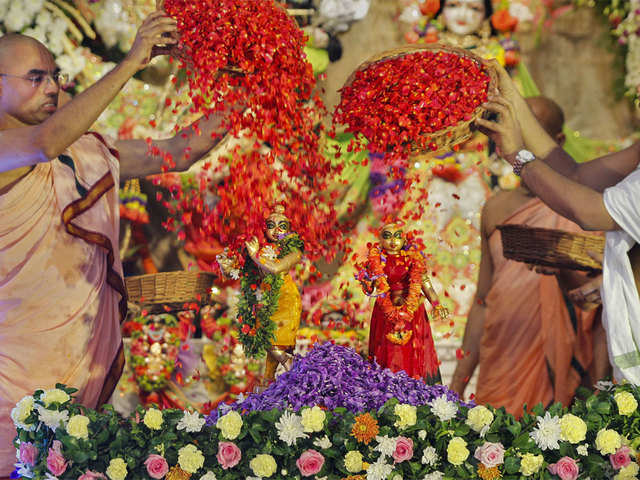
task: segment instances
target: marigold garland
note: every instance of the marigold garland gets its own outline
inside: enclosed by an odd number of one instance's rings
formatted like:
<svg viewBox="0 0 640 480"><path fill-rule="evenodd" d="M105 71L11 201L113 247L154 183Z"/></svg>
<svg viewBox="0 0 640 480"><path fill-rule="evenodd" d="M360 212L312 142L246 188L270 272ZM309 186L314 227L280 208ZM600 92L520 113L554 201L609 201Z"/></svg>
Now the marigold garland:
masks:
<svg viewBox="0 0 640 480"><path fill-rule="evenodd" d="M387 335L388 340L397 344L404 345L409 341L412 335L412 330L405 329L407 322L411 322L415 313L421 304L422 294L422 281L425 270L424 260L419 252L413 247L401 250L400 255L404 264L408 263L409 277L408 293L403 306L394 306L391 300L390 287L384 269L387 254L383 254L380 246L376 244L370 249L367 260L367 266L372 275L379 294L378 300L386 319L394 324L395 331Z"/></svg>
<svg viewBox="0 0 640 480"><path fill-rule="evenodd" d="M237 319L239 330L239 338L248 357L262 358L269 349L275 337L276 324L270 319L277 309L280 292L284 280L282 274L263 273L251 258L246 257L242 273L240 298L238 304L238 312ZM281 259L294 251L304 251L304 243L295 232L277 241L274 250L277 259Z"/></svg>
<svg viewBox="0 0 640 480"><path fill-rule="evenodd" d="M355 422L352 428L351 433L355 439L364 444L368 444L379 434L379 427L377 422L368 412L355 417Z"/></svg>
<svg viewBox="0 0 640 480"><path fill-rule="evenodd" d="M502 475L497 466L489 468L485 467L483 463L479 463L478 468L478 476L483 480L494 480L502 478Z"/></svg>

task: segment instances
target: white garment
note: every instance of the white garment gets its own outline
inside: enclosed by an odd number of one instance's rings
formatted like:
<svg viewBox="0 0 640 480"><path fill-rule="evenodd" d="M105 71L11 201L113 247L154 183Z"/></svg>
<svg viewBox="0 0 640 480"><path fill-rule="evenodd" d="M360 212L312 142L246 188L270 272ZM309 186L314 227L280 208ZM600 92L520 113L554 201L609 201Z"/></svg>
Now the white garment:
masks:
<svg viewBox="0 0 640 480"><path fill-rule="evenodd" d="M603 268L602 296L603 300L603 322L606 329L610 360L613 366L616 380L626 380L635 385L640 385L640 299L635 285L633 273L627 252L637 243L640 243L640 169L637 169L616 185L605 190L603 198L606 209L622 230L607 232Z"/></svg>

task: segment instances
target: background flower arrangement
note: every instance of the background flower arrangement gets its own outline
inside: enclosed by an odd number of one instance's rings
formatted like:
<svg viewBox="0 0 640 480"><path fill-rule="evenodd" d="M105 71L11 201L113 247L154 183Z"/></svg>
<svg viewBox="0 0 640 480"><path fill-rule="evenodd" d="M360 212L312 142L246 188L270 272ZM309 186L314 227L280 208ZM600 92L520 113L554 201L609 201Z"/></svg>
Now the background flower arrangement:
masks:
<svg viewBox="0 0 640 480"><path fill-rule="evenodd" d="M430 400L412 403L391 398L378 408L355 411L340 406L330 409L310 405L299 409L227 410L207 419L199 414L180 410L139 409L128 419L121 418L108 408L101 414L70 402L75 390L58 384L55 389L37 391L19 402L10 415L19 431L15 441L18 459L15 473L25 478L98 479L122 480L128 478L229 480L237 478L258 479L401 479L536 478L541 479L614 478L618 480L636 478L639 469L636 454L640 439L639 390L629 385L617 386L577 402L568 410L556 404L546 411L539 405L518 421L500 409L462 404L455 400L455 393L433 391ZM351 359L347 349L334 346L322 346L317 349L334 362L342 354ZM300 388L305 384L305 377L298 377Z"/></svg>

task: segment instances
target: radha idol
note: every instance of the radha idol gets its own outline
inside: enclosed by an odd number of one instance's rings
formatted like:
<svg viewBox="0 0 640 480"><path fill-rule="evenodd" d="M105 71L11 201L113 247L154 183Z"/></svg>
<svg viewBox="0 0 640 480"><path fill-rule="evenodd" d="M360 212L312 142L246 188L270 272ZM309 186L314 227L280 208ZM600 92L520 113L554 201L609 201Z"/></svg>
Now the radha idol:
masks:
<svg viewBox="0 0 640 480"><path fill-rule="evenodd" d="M403 225L399 222L385 224L380 232L380 243L374 245L370 248L366 264L362 265L357 276L366 294L377 298L371 318L369 345L369 354L378 364L395 372L403 370L411 377L421 379L430 384L440 382L439 364L432 334L423 300L423 295L429 301L440 318L446 318L448 313L445 307L441 305L429 279L424 257L416 246L407 241Z"/></svg>

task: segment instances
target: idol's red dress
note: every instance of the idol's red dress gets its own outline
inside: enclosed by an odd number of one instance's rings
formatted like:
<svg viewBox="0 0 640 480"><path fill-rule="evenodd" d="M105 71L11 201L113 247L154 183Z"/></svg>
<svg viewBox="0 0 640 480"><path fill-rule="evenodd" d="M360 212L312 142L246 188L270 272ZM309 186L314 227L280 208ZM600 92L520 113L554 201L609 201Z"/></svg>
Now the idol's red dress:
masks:
<svg viewBox="0 0 640 480"><path fill-rule="evenodd" d="M404 345L395 344L386 338L387 334L393 330L393 323L385 321L385 315L379 301L377 299L371 319L369 343L369 354L378 364L395 372L403 370L410 376L417 379L423 379L430 384L441 382L438 364L439 364L432 334L424 304L421 302L414 315L410 326L413 332L410 340ZM386 255L384 269L391 291L408 291L409 283L409 270L403 263L402 257L395 255Z"/></svg>

